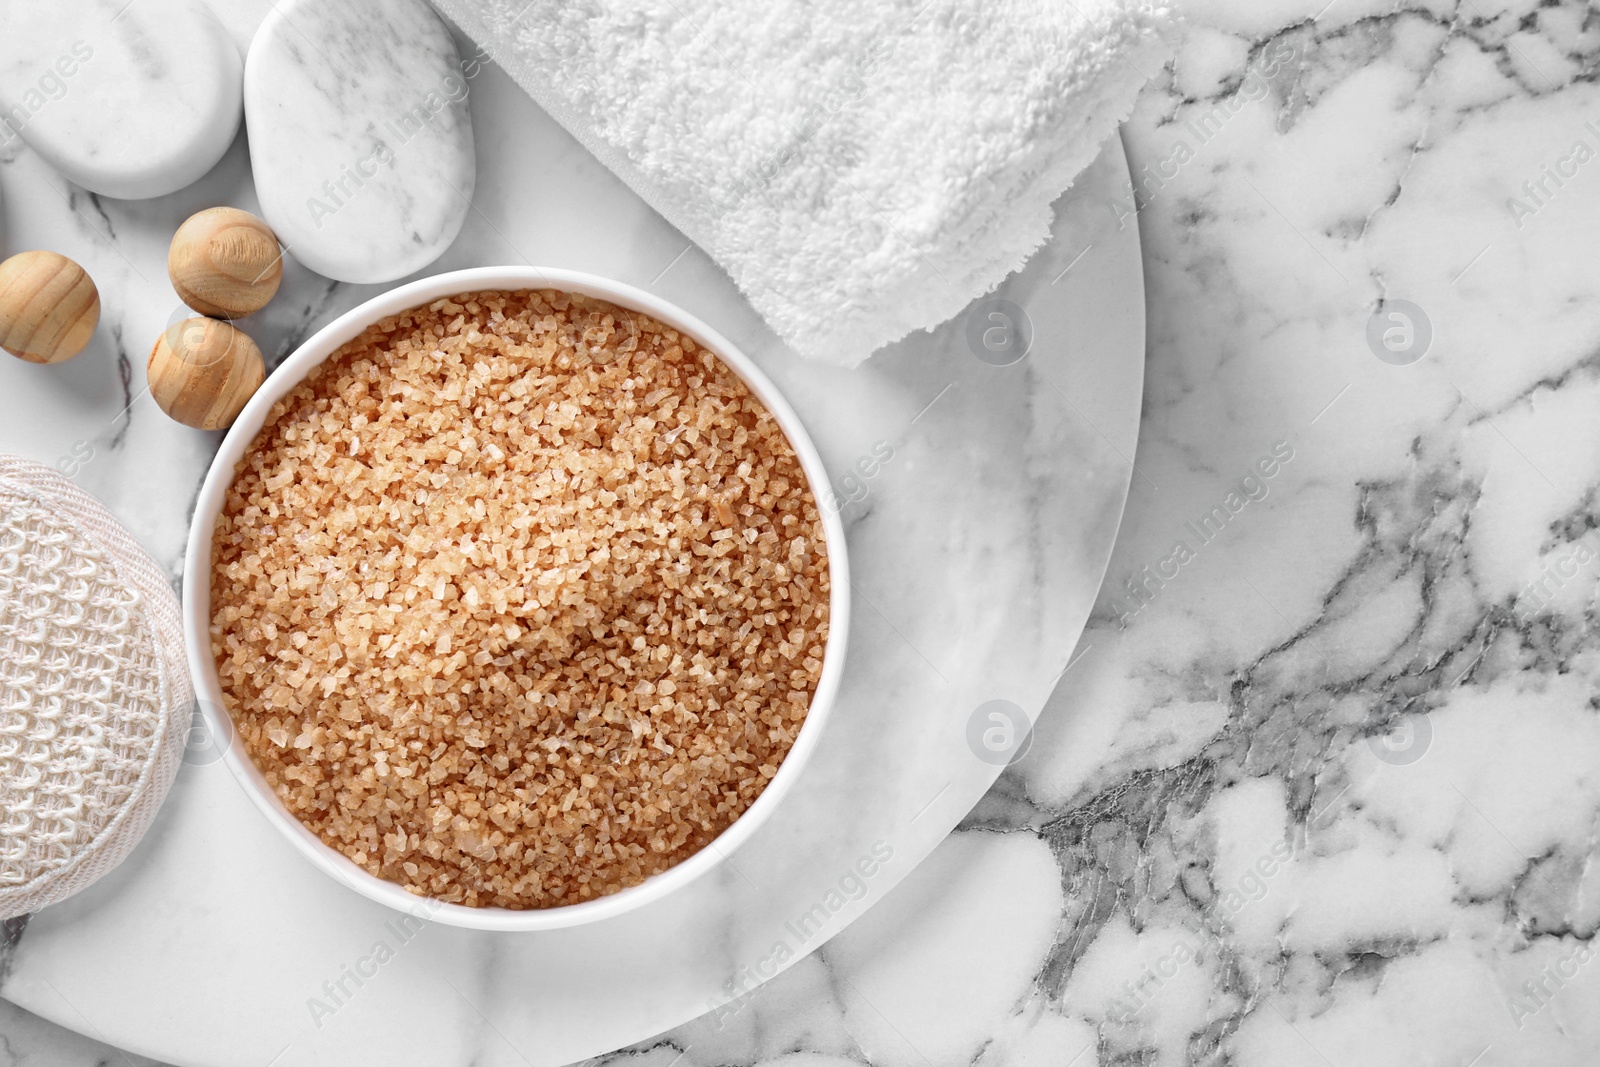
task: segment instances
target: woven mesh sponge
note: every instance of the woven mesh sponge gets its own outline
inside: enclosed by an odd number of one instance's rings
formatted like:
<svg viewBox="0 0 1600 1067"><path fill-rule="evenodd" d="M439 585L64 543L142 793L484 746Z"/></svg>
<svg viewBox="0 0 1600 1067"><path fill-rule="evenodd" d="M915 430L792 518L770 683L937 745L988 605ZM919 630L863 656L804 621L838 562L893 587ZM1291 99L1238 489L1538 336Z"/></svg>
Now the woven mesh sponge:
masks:
<svg viewBox="0 0 1600 1067"><path fill-rule="evenodd" d="M125 857L145 832L171 785L181 758L193 695L183 656L182 626L178 606L166 578L132 538L98 502L51 469L0 454L0 818L0 917L17 916L70 896L97 880Z"/></svg>

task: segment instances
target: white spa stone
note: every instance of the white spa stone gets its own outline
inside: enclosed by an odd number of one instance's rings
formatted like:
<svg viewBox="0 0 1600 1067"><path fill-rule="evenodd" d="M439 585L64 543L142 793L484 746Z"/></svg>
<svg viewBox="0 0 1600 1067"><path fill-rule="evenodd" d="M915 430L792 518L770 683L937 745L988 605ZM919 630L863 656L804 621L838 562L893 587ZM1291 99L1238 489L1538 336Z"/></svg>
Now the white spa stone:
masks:
<svg viewBox="0 0 1600 1067"><path fill-rule="evenodd" d="M466 101L468 82L447 27L422 0L293 0L277 4L252 40L245 69L245 109L255 181L264 216L292 255L314 271L343 282L374 283L399 279L431 263L456 238L469 206L475 179L472 127Z"/></svg>
<svg viewBox="0 0 1600 1067"><path fill-rule="evenodd" d="M236 46L212 12L197 0L67 0L43 5L33 0L0 0L0 120L67 179L94 193L127 200L160 196L186 187L211 169L232 142L241 116L242 63Z"/></svg>

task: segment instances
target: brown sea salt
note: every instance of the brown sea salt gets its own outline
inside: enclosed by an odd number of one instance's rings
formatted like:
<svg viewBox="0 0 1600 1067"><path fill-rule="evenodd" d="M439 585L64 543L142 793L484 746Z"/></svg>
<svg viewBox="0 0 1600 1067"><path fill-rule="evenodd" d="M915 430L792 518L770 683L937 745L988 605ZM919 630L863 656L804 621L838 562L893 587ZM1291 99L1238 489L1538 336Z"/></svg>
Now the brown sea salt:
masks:
<svg viewBox="0 0 1600 1067"><path fill-rule="evenodd" d="M575 903L631 886L700 850L745 810L773 777L797 735L818 682L828 628L829 575L820 517L795 453L771 414L713 354L647 316L559 291L465 293L381 321L344 346L275 405L239 467L214 531L211 641L223 691L243 746L290 811L328 844L370 872L418 894L467 905L538 908Z"/></svg>

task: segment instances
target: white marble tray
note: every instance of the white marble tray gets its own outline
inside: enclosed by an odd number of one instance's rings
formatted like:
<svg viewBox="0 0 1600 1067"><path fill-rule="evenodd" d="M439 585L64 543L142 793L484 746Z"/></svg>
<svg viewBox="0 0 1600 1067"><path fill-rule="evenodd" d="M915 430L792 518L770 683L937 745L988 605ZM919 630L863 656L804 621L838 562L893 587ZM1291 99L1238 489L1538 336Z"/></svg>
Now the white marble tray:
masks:
<svg viewBox="0 0 1600 1067"><path fill-rule="evenodd" d="M1064 668L1095 596L1128 491L1143 373L1143 285L1136 226L1119 228L1109 198L1131 199L1126 162L1116 142L1058 207L1056 236L1000 294L1032 319L1032 351L1009 367L980 362L967 343L970 315L886 351L855 372L802 364L777 344L722 274L491 69L473 85L481 180L465 233L433 270L527 260L591 271L649 288L712 323L763 366L805 419L842 493L859 460L893 449L844 510L856 593L847 679L821 748L781 811L719 871L662 903L601 925L530 936L486 934L432 924L401 932L392 914L315 871L256 812L224 768L197 751L151 834L123 867L77 898L35 916L11 954L0 994L43 1016L125 1048L184 1065L563 1063L644 1038L716 1007L837 933L905 876L969 810L1002 769L969 748L968 723L979 706L1000 698L1036 716ZM49 208L28 183L50 181L68 195L52 210L10 214L9 248L52 246L83 260L100 283L108 309L98 344L62 375L0 362L0 392L9 397L0 448L51 463L85 440L97 448L78 474L177 573L188 509L216 439L167 424L140 390L144 372L131 366L130 409L116 383L173 306L161 269L166 237L186 213L216 201L255 206L239 144L199 187L158 201L126 206L81 197L28 158L8 167L9 196ZM291 269L282 299L255 324L269 356L377 290L329 283Z"/></svg>

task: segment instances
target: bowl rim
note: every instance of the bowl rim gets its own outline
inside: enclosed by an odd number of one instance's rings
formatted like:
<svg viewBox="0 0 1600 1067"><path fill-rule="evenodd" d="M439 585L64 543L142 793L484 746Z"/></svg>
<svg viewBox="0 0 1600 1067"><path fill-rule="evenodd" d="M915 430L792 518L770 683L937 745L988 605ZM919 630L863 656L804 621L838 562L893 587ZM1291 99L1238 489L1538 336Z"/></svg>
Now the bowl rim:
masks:
<svg viewBox="0 0 1600 1067"><path fill-rule="evenodd" d="M838 510L826 504L833 498L824 462L798 416L764 372L736 346L693 314L634 286L581 271L533 266L472 267L417 279L370 298L318 330L275 368L241 411L213 457L196 500L184 562L182 607L186 650L202 714L213 738L224 738L222 760L258 808L313 865L368 899L418 918L470 929L509 931L547 930L589 924L621 915L671 894L719 865L767 821L802 772L818 744L839 687L848 642L850 589L843 525ZM326 844L289 812L235 739L210 650L210 564L214 525L237 465L259 433L272 406L342 345L378 320L441 298L481 290L555 289L595 297L653 317L706 347L737 375L772 414L798 456L822 519L830 577L829 628L819 680L802 727L771 782L735 821L704 848L675 865L617 893L581 903L526 910L459 905L417 895L370 874Z"/></svg>

